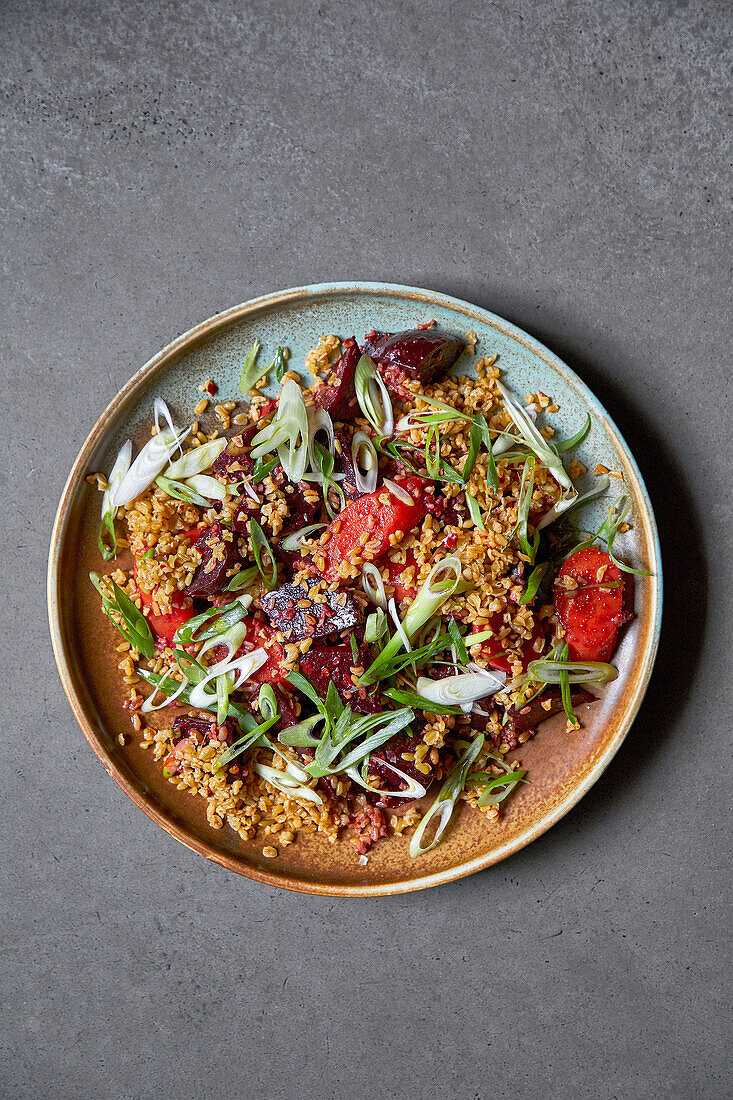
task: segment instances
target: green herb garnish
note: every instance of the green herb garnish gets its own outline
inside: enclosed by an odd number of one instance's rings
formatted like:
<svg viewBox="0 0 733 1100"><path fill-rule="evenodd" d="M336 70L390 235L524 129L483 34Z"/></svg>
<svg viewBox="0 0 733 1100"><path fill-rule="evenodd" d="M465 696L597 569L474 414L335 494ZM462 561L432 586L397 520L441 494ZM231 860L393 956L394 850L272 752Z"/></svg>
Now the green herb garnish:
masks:
<svg viewBox="0 0 733 1100"><path fill-rule="evenodd" d="M268 588L272 590L277 586L277 565L274 554L266 537L258 522L253 519L250 522L250 539L256 566ZM269 557L270 569L266 572L263 560L265 556Z"/></svg>
<svg viewBox="0 0 733 1100"><path fill-rule="evenodd" d="M97 573L90 571L89 578L102 598L103 609L116 629L131 646L147 658L151 658L155 652L155 644L152 632L146 618L129 597L111 578L107 578L113 589L113 599L108 596ZM122 626L115 616L119 616L126 625Z"/></svg>

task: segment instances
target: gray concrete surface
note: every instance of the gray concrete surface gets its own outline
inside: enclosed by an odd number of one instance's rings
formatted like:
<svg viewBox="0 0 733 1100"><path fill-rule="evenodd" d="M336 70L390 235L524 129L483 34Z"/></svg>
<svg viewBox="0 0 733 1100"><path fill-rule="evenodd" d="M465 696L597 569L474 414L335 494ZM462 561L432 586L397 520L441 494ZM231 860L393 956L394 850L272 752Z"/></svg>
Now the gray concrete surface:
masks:
<svg viewBox="0 0 733 1100"><path fill-rule="evenodd" d="M725 1097L733 1091L726 968L730 962L730 647L730 288L729 3L378 1L5 1L2 6L3 296L2 556L3 668L2 1096L10 1098L264 1098ZM661 656L646 703L620 755L581 805L533 846L487 873L421 895L371 901L332 901L274 892L229 875L178 845L138 812L103 772L75 725L55 671L45 623L44 570L51 522L67 469L96 415L137 367L171 337L214 311L273 288L357 276L430 286L477 301L536 333L582 374L624 429L649 483L663 536L668 596Z"/></svg>

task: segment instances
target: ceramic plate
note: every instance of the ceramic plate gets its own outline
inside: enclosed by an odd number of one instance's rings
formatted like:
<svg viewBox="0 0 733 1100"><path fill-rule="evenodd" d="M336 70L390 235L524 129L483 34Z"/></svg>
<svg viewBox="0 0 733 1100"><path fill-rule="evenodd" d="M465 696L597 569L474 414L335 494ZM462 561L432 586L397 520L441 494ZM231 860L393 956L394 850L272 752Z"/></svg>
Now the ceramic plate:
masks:
<svg viewBox="0 0 733 1100"><path fill-rule="evenodd" d="M565 814L599 777L621 744L641 703L652 669L660 628L661 568L657 531L650 502L634 459L611 418L575 373L534 338L486 310L432 291L375 283L338 283L301 287L257 298L204 321L157 354L124 387L101 416L81 450L66 484L53 529L48 578L48 603L54 650L64 687L83 732L108 773L145 813L185 845L231 870L264 883L307 892L336 895L376 895L411 891L449 881L492 865L532 841ZM412 861L406 840L397 838L375 845L365 868L358 863L348 836L335 845L318 836L302 835L274 861L262 857L263 841L244 842L226 826L217 832L207 825L204 800L179 791L164 779L161 767L135 742L121 748L117 735L131 733L129 713L121 709L124 693L110 629L87 574L101 565L96 547L101 497L84 479L90 471L109 470L121 443L129 436L137 446L148 436L153 400L158 393L168 401L177 423L191 422L200 382L212 377L219 385L218 400L238 399L237 381L246 352L258 338L266 362L279 344L290 346L295 367L323 333L362 337L368 329L402 330L433 318L448 331L478 334L476 357L496 353L506 382L516 395L543 390L561 406L551 420L560 439L575 433L590 412L594 424L576 456L592 469L599 462L622 473L633 504L633 528L617 539L616 548L628 561L654 573L636 584L636 618L627 630L614 660L621 673L592 708L583 708L582 730L567 735L563 715L544 723L538 736L515 752L533 781L515 793L495 824L465 806L456 815L443 841L432 852ZM609 503L588 506L583 516L584 527L599 524ZM468 374L472 360L464 354L457 371Z"/></svg>

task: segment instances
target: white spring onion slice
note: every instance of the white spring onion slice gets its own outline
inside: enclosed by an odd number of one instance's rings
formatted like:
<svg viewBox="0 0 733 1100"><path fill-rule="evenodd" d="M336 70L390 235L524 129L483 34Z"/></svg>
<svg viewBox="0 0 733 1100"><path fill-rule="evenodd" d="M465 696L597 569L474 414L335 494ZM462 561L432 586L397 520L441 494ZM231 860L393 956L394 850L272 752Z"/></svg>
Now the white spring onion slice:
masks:
<svg viewBox="0 0 733 1100"><path fill-rule="evenodd" d="M333 455L335 451L335 433L332 419L326 410L312 408L307 409L308 419L308 456L311 468L308 480L318 484L323 484L323 477L315 451L315 444L319 433L325 433L328 440L326 449ZM322 441L318 441L322 446Z"/></svg>
<svg viewBox="0 0 733 1100"><path fill-rule="evenodd" d="M353 435L351 446L351 457L355 472L356 488L363 493L371 493L375 491L377 485L378 471L378 458L375 446L367 434L360 430Z"/></svg>
<svg viewBox="0 0 733 1100"><path fill-rule="evenodd" d="M594 487L585 493L568 497L564 497L553 506L537 525L539 531L550 524L562 514L602 494L609 488L610 480L607 475L602 475L597 481Z"/></svg>
<svg viewBox="0 0 733 1100"><path fill-rule="evenodd" d="M282 548L288 551L296 551L301 549L303 539L309 538L311 534L327 526L325 523L318 523L305 526L293 532L280 542Z"/></svg>
<svg viewBox="0 0 733 1100"><path fill-rule="evenodd" d="M210 467L226 447L227 442L226 438L211 440L199 447L195 447L170 464L165 471L165 476L177 480L184 479L200 473Z"/></svg>
<svg viewBox="0 0 733 1100"><path fill-rule="evenodd" d="M448 556L434 565L410 606L403 622L404 630L410 638L438 611L454 592L461 578L462 566L458 556Z"/></svg>
<svg viewBox="0 0 733 1100"><path fill-rule="evenodd" d="M211 693L207 690L210 683L216 680L218 676L229 676L229 692L236 690L258 670L267 661L269 656L266 650L259 648L235 660L225 659L210 667L207 676L192 688L189 698L192 706L204 709L211 709L216 706L217 698L216 692Z"/></svg>
<svg viewBox="0 0 733 1100"><path fill-rule="evenodd" d="M179 431L174 428L166 427L146 443L132 464L116 490L111 501L114 508L128 504L148 488L169 463L172 450L186 438L191 430Z"/></svg>
<svg viewBox="0 0 733 1100"><path fill-rule="evenodd" d="M456 705L461 707L465 713L470 713L475 701L491 695L503 688L506 682L506 673L482 671L458 674L438 680L432 680L426 677L418 677L416 689L419 694L433 702L443 705Z"/></svg>
<svg viewBox="0 0 733 1100"><path fill-rule="evenodd" d="M386 616L384 610L379 606L375 612L367 616L365 623L364 639L367 644L374 644L379 641L386 629Z"/></svg>
<svg viewBox="0 0 733 1100"><path fill-rule="evenodd" d="M114 495L125 477L130 467L132 456L132 444L129 439L123 446L118 454L109 476L107 488L103 494L101 514L102 527L107 530L112 540L113 547L111 552L105 551L100 537L100 547L107 561L107 552L111 556L115 553L117 544L114 529L114 522L117 509L113 502Z"/></svg>
<svg viewBox="0 0 733 1100"><path fill-rule="evenodd" d="M390 437L394 434L394 417L392 403L387 388L372 359L366 355L362 355L357 365L355 376L355 389L358 402L365 417L380 434Z"/></svg>
<svg viewBox="0 0 733 1100"><path fill-rule="evenodd" d="M166 422L170 430L175 434L178 432L172 420L171 414L166 402L161 397L156 397L154 403L154 420L157 432L159 435L161 430L160 423L160 419L161 415ZM181 451L180 443L178 443L178 450Z"/></svg>
<svg viewBox="0 0 733 1100"><path fill-rule="evenodd" d="M415 858L429 851L436 846L447 826L453 813L457 799L464 788L468 770L477 757L483 745L484 736L480 733L466 749L449 774L435 801L427 813L422 819L411 839L409 849L411 857ZM437 816L438 824L432 842L423 847L421 842L430 822Z"/></svg>
<svg viewBox="0 0 733 1100"><path fill-rule="evenodd" d="M394 598L390 598L387 607L390 615L394 623L403 645L407 653L411 653L412 649L410 642L399 616Z"/></svg>
<svg viewBox="0 0 733 1100"><path fill-rule="evenodd" d="M224 500L226 496L226 490L222 484L215 478L208 475L200 474L196 474L185 479L184 483L192 489L202 497L211 500Z"/></svg>
<svg viewBox="0 0 733 1100"><path fill-rule="evenodd" d="M364 780L356 767L347 768L346 774L355 782L365 790L379 794L385 797L400 798L414 800L422 797L427 793L427 789L420 783L384 759L379 762L393 772L396 776L407 784L406 789L399 791L387 790L371 785Z"/></svg>
<svg viewBox="0 0 733 1100"><path fill-rule="evenodd" d="M519 405L503 384L497 380L496 384L504 400L504 404L507 411L525 444L548 469L551 474L562 488L571 492L575 491L571 479L565 470L560 457L538 430L527 410Z"/></svg>
<svg viewBox="0 0 733 1100"><path fill-rule="evenodd" d="M599 683L603 684L615 680L618 676L618 670L613 666L603 662L585 662L553 661L546 658L531 662L527 668L527 680L542 682L549 684L560 684L566 675L569 684Z"/></svg>
<svg viewBox="0 0 733 1100"><path fill-rule="evenodd" d="M231 660L244 640L246 633L246 628L240 620L222 634L213 636L205 641L198 653L199 660L206 652L215 647L222 645L227 647L227 657L221 660L218 664L225 664ZM251 595L244 595L237 598L233 603L240 603L244 609L248 608L252 601ZM210 666L212 670L216 666Z"/></svg>
<svg viewBox="0 0 733 1100"><path fill-rule="evenodd" d="M300 386L292 379L286 379L282 387L277 412L272 422L260 431L253 439L252 457L256 460L276 451L281 464L289 480L296 483L303 479L308 462L309 450L309 432L308 413Z"/></svg>
<svg viewBox="0 0 733 1100"><path fill-rule="evenodd" d="M260 504L262 503L257 493L254 489L250 481L245 481L242 485L243 491L252 499L257 503Z"/></svg>
<svg viewBox="0 0 733 1100"><path fill-rule="evenodd" d="M370 601L372 603L383 610L387 610L387 598L383 580L379 569L371 563L365 563L362 570L362 588Z"/></svg>
<svg viewBox="0 0 733 1100"><path fill-rule="evenodd" d="M413 499L405 489L392 480L385 478L383 480L383 484L394 497L407 504L411 505L415 503Z"/></svg>
<svg viewBox="0 0 733 1100"><path fill-rule="evenodd" d="M162 701L156 705L154 701L159 692L159 687L155 687L152 695L145 699L140 709L143 713L150 713L156 711L165 707L177 699L184 689L190 685L184 674L179 688L170 696L161 694ZM172 678L170 673L174 670L170 668L163 674L163 678Z"/></svg>
<svg viewBox="0 0 733 1100"><path fill-rule="evenodd" d="M256 772L272 786L281 792L292 798L304 799L321 805L323 800L320 794L297 779L295 775L290 774L289 768L284 772L268 766L257 763L255 767Z"/></svg>

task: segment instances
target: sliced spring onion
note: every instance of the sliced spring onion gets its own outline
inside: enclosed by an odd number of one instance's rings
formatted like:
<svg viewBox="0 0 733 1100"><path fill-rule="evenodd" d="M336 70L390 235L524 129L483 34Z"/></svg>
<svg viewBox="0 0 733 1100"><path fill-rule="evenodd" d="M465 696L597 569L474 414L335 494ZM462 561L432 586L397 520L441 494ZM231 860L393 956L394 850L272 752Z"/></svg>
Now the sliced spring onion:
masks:
<svg viewBox="0 0 733 1100"><path fill-rule="evenodd" d="M250 519L250 539L256 566L268 588L272 590L277 586L277 564L274 554L266 537L259 523L255 519ZM264 562L265 555L269 558L270 566L267 572Z"/></svg>
<svg viewBox="0 0 733 1100"><path fill-rule="evenodd" d="M471 420L471 416L433 397L429 397L423 394L419 394L416 400L429 406L433 409L437 409L447 414L439 419L429 409L415 409L401 419L400 423L396 426L396 430L403 431L408 431L415 427L423 427L427 423L438 423L456 419ZM404 422L409 422L411 417L419 418L417 423L410 423L405 427L400 427Z"/></svg>
<svg viewBox="0 0 733 1100"><path fill-rule="evenodd" d="M327 728L316 749L313 762L306 767L311 776L324 776L341 772L358 763L414 720L414 712L408 708L359 717L354 715L349 706L341 711L336 721L327 723ZM338 760L342 752L354 741L363 737L365 738Z"/></svg>
<svg viewBox="0 0 733 1100"><path fill-rule="evenodd" d="M211 476L203 474L197 474L185 479L186 485L208 501L215 500L224 500L227 494L224 486L215 478Z"/></svg>
<svg viewBox="0 0 733 1100"><path fill-rule="evenodd" d="M278 708L278 702L274 690L270 684L263 684L260 689L258 696L258 708L264 720L279 717Z"/></svg>
<svg viewBox="0 0 733 1100"><path fill-rule="evenodd" d="M177 629L173 637L174 643L178 645L187 645L195 641L200 642L221 634L243 619L252 601L252 596L245 595L223 606L210 608L188 620Z"/></svg>
<svg viewBox="0 0 733 1100"><path fill-rule="evenodd" d="M164 468L168 466L174 449L188 436L191 428L181 431L166 427L148 441L137 456L117 488L111 500L114 508L128 504L148 488Z"/></svg>
<svg viewBox="0 0 733 1100"><path fill-rule="evenodd" d="M460 560L455 556L448 556L435 564L411 604L402 623L406 635L410 640L426 622L433 617L454 593L460 580L462 567ZM399 651L402 646L401 634L396 634L358 681L362 684L372 682L381 675L380 669L384 669Z"/></svg>
<svg viewBox="0 0 733 1100"><path fill-rule="evenodd" d="M407 653L411 653L412 647L408 637L401 622L394 597L388 600L387 608L398 634L401 639L403 647Z"/></svg>
<svg viewBox="0 0 733 1100"><path fill-rule="evenodd" d="M101 513L101 524L98 537L98 547L104 560L108 561L116 557L117 547L117 541L114 523L117 509L112 502L114 496L130 467L132 456L132 443L128 440L121 449L117 456L109 477L107 487L103 495ZM103 537L105 529L111 539L111 548L107 546Z"/></svg>
<svg viewBox="0 0 733 1100"><path fill-rule="evenodd" d="M467 490L465 496L466 501L471 519L476 527L485 533L486 528L482 518L481 511L477 501Z"/></svg>
<svg viewBox="0 0 733 1100"><path fill-rule="evenodd" d="M521 551L533 562L539 543L539 532L535 530L535 535L532 543L529 542L529 513L534 487L535 458L531 456L526 459L523 469L517 508L517 521L511 535L510 539L516 535Z"/></svg>
<svg viewBox="0 0 733 1100"><path fill-rule="evenodd" d="M479 734L464 751L457 761L440 790L438 796L428 812L421 820L411 839L409 849L412 859L426 853L437 845L451 818L458 798L464 788L468 771L480 752L484 741L484 734ZM431 842L423 847L423 838L434 816L438 818L436 831Z"/></svg>
<svg viewBox="0 0 733 1100"><path fill-rule="evenodd" d="M248 730L243 737L216 758L216 769L220 770L227 766L248 749L259 745L265 740L263 736L276 722L277 718L271 718Z"/></svg>
<svg viewBox="0 0 733 1100"><path fill-rule="evenodd" d="M155 480L155 484L159 486L170 498L180 500L200 507L209 508L209 502L203 498L196 492L182 482L175 481L161 474Z"/></svg>
<svg viewBox="0 0 733 1100"><path fill-rule="evenodd" d="M542 580L550 566L550 562L543 562L535 567L529 577L525 588L519 599L519 603L525 605L531 603L536 595Z"/></svg>
<svg viewBox="0 0 733 1100"><path fill-rule="evenodd" d="M359 647L358 643L354 634L351 634L349 639L354 665L358 665L359 651Z"/></svg>
<svg viewBox="0 0 733 1100"><path fill-rule="evenodd" d="M360 493L373 493L377 487L378 469L378 457L376 449L370 437L364 432L360 430L354 433L351 444L351 458L355 473L356 486Z"/></svg>
<svg viewBox="0 0 733 1100"><path fill-rule="evenodd" d="M280 546L287 551L293 552L301 549L303 539L310 538L313 532L323 529L328 524L322 523L317 523L305 526L293 532L281 541Z"/></svg>
<svg viewBox="0 0 733 1100"><path fill-rule="evenodd" d="M415 503L413 499L405 489L391 479L385 478L383 480L383 484L394 497L404 503L411 505Z"/></svg>
<svg viewBox="0 0 733 1100"><path fill-rule="evenodd" d="M387 629L387 625L386 616L382 608L378 607L374 613L367 616L365 623L364 640L366 644L375 644L382 638Z"/></svg>
<svg viewBox="0 0 733 1100"><path fill-rule="evenodd" d="M259 571L255 565L247 569L242 570L235 574L230 580L226 587L225 591L234 592L246 587L253 582Z"/></svg>
<svg viewBox="0 0 733 1100"><path fill-rule="evenodd" d="M289 479L296 483L302 480L308 461L308 444L309 438L308 415L301 388L293 379L286 379L282 386L277 412L271 423L265 426L253 439L252 456L256 460L275 451Z"/></svg>
<svg viewBox="0 0 733 1100"><path fill-rule="evenodd" d="M285 372L287 368L284 347L278 346L274 362L275 376L278 383L282 383Z"/></svg>
<svg viewBox="0 0 733 1100"><path fill-rule="evenodd" d="M566 557L579 550L589 548L599 539L606 541L608 554L615 565L624 572L636 575L647 576L651 575L648 571L633 569L614 556L612 548L620 527L626 520L631 510L631 504L628 494L624 493L610 506L606 519L592 536L575 546Z"/></svg>
<svg viewBox="0 0 733 1100"><path fill-rule="evenodd" d="M601 475L591 489L582 494L568 495L562 497L542 518L537 525L537 530L542 530L561 515L566 514L580 505L589 501L604 493L609 488L610 480L607 475Z"/></svg>
<svg viewBox="0 0 733 1100"><path fill-rule="evenodd" d="M275 457L266 461L262 459L258 460L254 467L251 480L255 483L263 481L268 477L279 463L279 459L276 455Z"/></svg>
<svg viewBox="0 0 733 1100"><path fill-rule="evenodd" d="M271 369L272 364L263 370L258 370L256 362L261 345L256 339L254 344L247 354L245 360L239 379L239 392L246 395L254 386L259 379Z"/></svg>
<svg viewBox="0 0 733 1100"><path fill-rule="evenodd" d="M310 407L307 411L308 417L308 436L309 458L312 471L317 475L322 475L321 467L322 459L316 450L316 443L320 443L321 449L327 451L332 458L335 452L335 433L332 418L326 410ZM320 433L324 433L327 440L326 446L317 438Z"/></svg>
<svg viewBox="0 0 733 1100"><path fill-rule="evenodd" d="M480 672L463 673L438 680L420 677L417 682L417 691L425 698L437 704L460 706L465 713L469 713L474 702L496 693L504 687L506 682L506 674L502 672L491 672L484 670Z"/></svg>
<svg viewBox="0 0 733 1100"><path fill-rule="evenodd" d="M381 693L402 706L406 706L436 714L450 714L458 716L464 712L458 706L435 702L434 700L429 699L415 691L398 688L385 688Z"/></svg>
<svg viewBox="0 0 733 1100"><path fill-rule="evenodd" d="M502 383L497 381L497 387L503 398L505 407L520 435L525 444L548 470L562 488L571 492L573 491L572 481L565 470L561 460L554 448L543 437L526 410L520 406Z"/></svg>
<svg viewBox="0 0 733 1100"><path fill-rule="evenodd" d="M315 747L319 742L320 738L314 735L311 731L324 719L321 713L311 716L293 726L289 727L278 734L278 741L282 744L292 747Z"/></svg>
<svg viewBox="0 0 733 1100"><path fill-rule="evenodd" d="M559 657L555 659L545 658L530 662L527 668L527 676L529 680L549 684L560 684L563 674L567 675L569 684L599 683L603 684L613 681L618 677L618 671L614 666L603 662L572 662Z"/></svg>
<svg viewBox="0 0 733 1100"><path fill-rule="evenodd" d="M554 443L555 450L559 453L563 453L579 445L585 439L589 432L591 427L591 416L587 412L587 419L585 425L574 435L568 439L563 441Z"/></svg>
<svg viewBox="0 0 733 1100"><path fill-rule="evenodd" d="M314 789L304 784L289 771L289 767L282 771L263 764L257 763L254 770L272 786L289 797L310 801L320 805L323 801L321 795Z"/></svg>
<svg viewBox="0 0 733 1100"><path fill-rule="evenodd" d="M486 773L477 772L468 776L466 786L476 786L483 787L484 791L478 801L478 806L483 807L497 804L505 800L521 782L529 782L525 779L526 773L525 769L506 770L502 775L496 776ZM505 766L503 761L498 762Z"/></svg>
<svg viewBox="0 0 733 1100"><path fill-rule="evenodd" d="M385 384L372 359L366 355L362 355L357 365L355 376L355 389L358 402L365 417L379 433L390 438L394 431L394 417L392 403Z"/></svg>
<svg viewBox="0 0 733 1100"><path fill-rule="evenodd" d="M463 666L468 664L469 658L465 643L456 620L452 618L448 622L448 631L454 646L457 658Z"/></svg>
<svg viewBox="0 0 733 1100"><path fill-rule="evenodd" d="M229 692L236 690L268 661L269 655L265 649L258 648L240 658L232 660L227 658L208 668L206 677L193 687L189 697L192 706L199 707L203 709L216 709L217 696L208 691L208 685L222 675L232 673L232 677Z"/></svg>
<svg viewBox="0 0 733 1100"><path fill-rule="evenodd" d="M380 764L391 771L406 784L405 789L398 791L385 789L369 784L356 767L350 767L346 773L350 778L365 790L387 797L414 800L422 797L428 792L425 786L394 765L385 760L381 760ZM363 769L368 771L368 761Z"/></svg>
<svg viewBox="0 0 733 1100"><path fill-rule="evenodd" d="M177 480L191 477L208 469L224 450L227 443L226 437L209 441L199 447L195 447L188 451L175 461L169 464L164 472L166 477Z"/></svg>
<svg viewBox="0 0 733 1100"><path fill-rule="evenodd" d="M429 479L437 479L440 469L441 461L440 448L440 434L438 425L432 423L428 429L424 451L425 464Z"/></svg>
<svg viewBox="0 0 733 1100"><path fill-rule="evenodd" d="M383 580L381 573L377 567L371 563L364 563L362 570L362 588L370 601L383 611L387 609L388 603Z"/></svg>
<svg viewBox="0 0 733 1100"><path fill-rule="evenodd" d="M153 635L146 618L129 597L111 578L106 578L112 587L113 593L112 598L107 594L97 573L91 571L88 576L102 598L103 609L116 629L131 646L146 658L151 658L155 652L155 645Z"/></svg>

